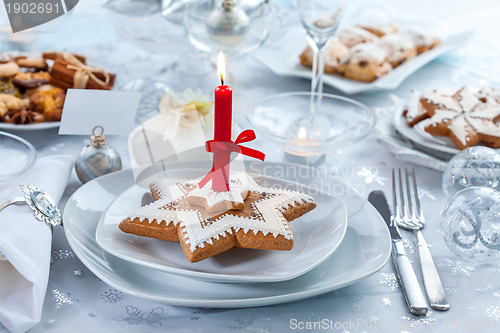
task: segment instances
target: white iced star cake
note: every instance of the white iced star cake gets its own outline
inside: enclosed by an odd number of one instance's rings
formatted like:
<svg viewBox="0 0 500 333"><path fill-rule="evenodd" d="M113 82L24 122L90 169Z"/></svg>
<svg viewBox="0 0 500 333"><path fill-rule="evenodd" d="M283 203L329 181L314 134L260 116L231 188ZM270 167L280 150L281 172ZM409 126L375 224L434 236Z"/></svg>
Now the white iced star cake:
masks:
<svg viewBox="0 0 500 333"><path fill-rule="evenodd" d="M199 180L186 180L158 178L149 186L156 201L134 212L119 224L119 228L126 233L172 241L179 241L188 261L196 262L236 247L272 250L289 250L293 248L293 233L288 223L314 209L316 204L313 198L299 192L260 186L251 177L244 173L233 173L230 178L230 192L215 192L211 190L211 183L200 189L197 184Z"/></svg>

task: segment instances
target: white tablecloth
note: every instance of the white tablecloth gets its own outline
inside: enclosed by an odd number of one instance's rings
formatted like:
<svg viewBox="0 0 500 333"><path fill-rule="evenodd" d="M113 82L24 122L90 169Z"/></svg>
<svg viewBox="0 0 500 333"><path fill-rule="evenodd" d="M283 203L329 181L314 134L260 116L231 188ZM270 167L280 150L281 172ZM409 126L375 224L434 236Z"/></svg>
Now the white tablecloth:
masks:
<svg viewBox="0 0 500 333"><path fill-rule="evenodd" d="M441 185L441 173L417 166L421 197L428 224L424 230L452 308L446 312L430 311L426 317L416 317L409 314L391 260L376 274L351 286L307 300L262 308L238 309L208 309L179 307L138 298L114 289L101 281L82 264L69 247L61 227L54 230L51 272L41 322L29 332L61 331L84 332L93 330L111 332L131 331L206 332L220 331L251 332L275 332L294 331L292 321L308 323L326 319L335 323L334 332L425 332L498 331L500 324L500 267L498 263L479 265L463 262L446 247L440 231L440 212L446 201ZM457 26L477 29L478 33L466 47L443 56L413 75L394 91L360 94L352 97L372 107L390 106L390 93L405 98L413 87L424 90L442 86L459 87L465 83L474 85L493 84L500 86L500 41L498 37L500 7L495 0L485 0L461 3L454 1L387 1L394 10L413 16L424 15ZM118 74L118 86L137 76L159 78L176 91L195 86L211 92L217 80L200 80L183 72L176 56L147 53L115 36L100 1L82 1L66 21L56 22L39 35L34 47L38 49L66 49L82 52L98 64ZM329 156L328 165L337 170L337 174L366 195L372 190L380 189L390 193L390 172L393 167L415 167L397 159L371 137L363 142L335 156ZM307 91L311 85L306 80L276 76L247 55L231 59L234 95L234 114L237 122L244 123L244 115L249 104L257 99L274 93L290 91ZM41 156L56 154L77 154L80 148L88 143L88 137L57 136L57 129L42 132L18 133L35 145ZM279 26L289 28L300 25L295 11L284 0L279 5ZM130 165L125 137L108 137L108 142L120 152L125 169ZM279 161L282 157L277 147L259 138L251 144L253 148L266 147L269 159ZM404 232L407 251L414 262L418 261L413 233ZM74 173L62 199L61 207L81 184ZM279 35L285 31L275 31L271 41L279 41ZM369 324L357 327L358 318ZM339 93L326 87L326 92ZM275 45L269 42L265 47L271 48Z"/></svg>

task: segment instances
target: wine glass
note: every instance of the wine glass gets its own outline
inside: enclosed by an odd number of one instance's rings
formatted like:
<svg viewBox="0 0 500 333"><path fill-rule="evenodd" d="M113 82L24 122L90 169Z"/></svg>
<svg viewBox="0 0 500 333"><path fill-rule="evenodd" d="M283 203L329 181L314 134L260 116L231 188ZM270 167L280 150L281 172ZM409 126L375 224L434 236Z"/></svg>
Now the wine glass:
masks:
<svg viewBox="0 0 500 333"><path fill-rule="evenodd" d="M323 51L329 40L335 33L338 27L340 19L343 13L346 1L344 0L297 0L298 9L302 24L306 32L306 37L310 46L314 53L313 59L311 89L310 112L308 119L304 120L305 128L309 128L307 136L323 139L327 136L331 136L333 131L337 127L337 131L342 131L340 124L330 124L327 119L324 119L317 111L321 102L323 90L324 60Z"/></svg>

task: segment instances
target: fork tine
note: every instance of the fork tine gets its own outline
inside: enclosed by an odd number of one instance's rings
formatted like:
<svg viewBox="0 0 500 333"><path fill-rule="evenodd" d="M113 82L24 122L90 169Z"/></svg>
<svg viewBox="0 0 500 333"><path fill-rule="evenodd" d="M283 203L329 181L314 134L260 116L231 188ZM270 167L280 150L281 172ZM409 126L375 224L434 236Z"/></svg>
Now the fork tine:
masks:
<svg viewBox="0 0 500 333"><path fill-rule="evenodd" d="M409 176L408 169L405 169L405 174L406 190L408 202L408 214L409 212L408 219L414 217L413 202L412 204L411 191L409 181Z"/></svg>
<svg viewBox="0 0 500 333"><path fill-rule="evenodd" d="M416 207L416 211L419 219L423 220L423 215L421 209L420 202L418 194L417 186L415 169L412 169L413 184L414 190L414 195Z"/></svg>
<svg viewBox="0 0 500 333"><path fill-rule="evenodd" d="M407 211L406 211L404 195L402 178L401 171L401 169L398 169L399 179L399 189L400 199L401 203L400 203L403 220L404 218L406 221L407 215Z"/></svg>
<svg viewBox="0 0 500 333"><path fill-rule="evenodd" d="M396 187L395 182L395 170L393 167L392 172L392 187L393 205L393 213L395 217L398 217L399 213L398 215L397 197Z"/></svg>

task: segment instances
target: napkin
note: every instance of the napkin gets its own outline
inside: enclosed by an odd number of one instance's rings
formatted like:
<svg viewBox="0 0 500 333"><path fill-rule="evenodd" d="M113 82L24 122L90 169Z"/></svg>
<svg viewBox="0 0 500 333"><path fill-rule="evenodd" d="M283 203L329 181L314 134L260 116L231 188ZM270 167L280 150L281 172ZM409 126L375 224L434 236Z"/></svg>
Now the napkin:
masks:
<svg viewBox="0 0 500 333"><path fill-rule="evenodd" d="M36 219L28 205L13 205L0 212L0 322L9 330L13 332L23 332L29 329L40 321L42 308L48 282L51 251L52 235L51 228L43 222ZM39 159L27 175L20 180L20 184L33 185L47 192L57 205L65 189L74 163L72 156L59 155ZM22 197L22 191L17 189L11 193L12 197Z"/></svg>
<svg viewBox="0 0 500 333"><path fill-rule="evenodd" d="M200 147L204 148L206 139L199 113L194 105L189 105L181 108L160 113L142 124L132 131L128 139L129 149L131 157L132 166L134 167L150 165L165 159Z"/></svg>

